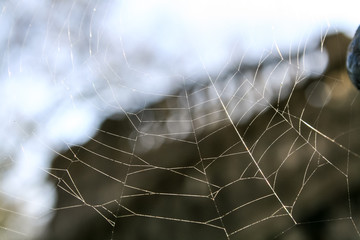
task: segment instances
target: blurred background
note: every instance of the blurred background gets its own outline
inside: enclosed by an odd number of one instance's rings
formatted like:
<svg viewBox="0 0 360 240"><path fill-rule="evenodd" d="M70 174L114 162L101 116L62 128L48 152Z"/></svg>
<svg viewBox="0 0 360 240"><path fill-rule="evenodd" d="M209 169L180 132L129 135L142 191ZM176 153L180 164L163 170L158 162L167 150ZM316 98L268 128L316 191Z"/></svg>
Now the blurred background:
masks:
<svg viewBox="0 0 360 240"><path fill-rule="evenodd" d="M0 2L0 46L1 50L0 93L3 100L0 113L0 140L0 235L0 239L34 239L40 236L58 211L57 199L59 187L48 179L54 169L69 169L65 167L54 167L52 160L73 146L84 144L103 131L103 120L119 115L116 119L132 118L142 111L143 122L162 122L152 113L148 120L144 109L155 109L161 105L168 111L182 105L170 99L181 96L192 101L193 107L217 95L211 90L203 95L195 94L205 88L213 87L223 94L221 98L229 102L229 112L237 127L246 126L241 133L249 137L249 147L263 137L249 134L254 116L260 116L266 107L273 106L279 110L282 103L287 110L290 99L299 112L293 113L299 126L303 124L299 119L312 108L309 116L320 116L310 122L314 129L318 130L317 135L333 143L340 136L358 132L355 122L356 116L353 112L357 101L357 92L349 85L344 69L333 75L330 70L343 67L343 56L348 43L359 23L355 0L333 4L323 1L179 1L143 0L121 1L87 1L83 0L63 1L5 1ZM336 96L349 97L343 104L344 114L350 118L334 135L328 133L326 122L332 121L333 114L324 119L325 105L334 100ZM241 106L245 98L238 97L242 78L253 84L242 90L247 93L254 90L259 98L254 100L261 107ZM304 103L295 101L294 89L309 79L317 79L315 85L306 84ZM348 145L337 144L336 147L359 159L351 144L357 141L347 137ZM144 153L163 145L144 138L140 152ZM318 80L332 82L318 93ZM171 130L185 131L186 127L167 126ZM205 112L212 113L217 111L212 104ZM206 118L199 127L207 126L210 120ZM281 129L274 136L281 136L287 129ZM162 134L160 128L153 131L157 137ZM305 135L299 130L292 139ZM277 153L276 144L266 142ZM239 98L238 102L230 104L235 95ZM320 156L325 159L326 154L319 150ZM339 83L347 85L346 89L339 87ZM271 124L271 118L266 118L265 123ZM135 131L136 127L130 124L128 128ZM344 171L347 180L353 179ZM204 132L213 133L211 127ZM224 145L230 148L231 140ZM322 145L312 144L321 150ZM333 124L343 124L334 120ZM120 136L128 136L121 131ZM71 202L67 206L77 205Z"/></svg>

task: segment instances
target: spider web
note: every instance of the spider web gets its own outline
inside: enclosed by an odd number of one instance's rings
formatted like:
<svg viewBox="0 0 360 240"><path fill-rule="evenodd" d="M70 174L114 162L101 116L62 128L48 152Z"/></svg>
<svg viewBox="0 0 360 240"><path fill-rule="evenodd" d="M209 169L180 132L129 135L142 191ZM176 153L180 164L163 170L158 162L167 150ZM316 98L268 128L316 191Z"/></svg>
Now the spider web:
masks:
<svg viewBox="0 0 360 240"><path fill-rule="evenodd" d="M7 21L10 14L17 16L5 31L7 39L1 47L6 50L2 63L2 76L7 78L4 94L16 92L13 102L25 95L20 109L47 102L26 117L22 117L28 110L19 110L15 103L10 105L12 111L3 116L5 128L11 127L12 138L2 148L2 169L7 177L2 179L1 192L1 235L6 239L117 239L131 238L168 239L360 239L359 222L360 179L357 173L360 166L358 149L359 125L357 110L359 103L358 94L347 78L344 61L349 39L336 31L331 35L332 26L329 22L314 34L303 36L302 40L284 47L273 37L268 46L254 52L255 43L244 48L244 41L239 40L223 53L203 52L201 44L188 49L186 37L176 35L176 30L170 33L183 40L184 46L173 48L172 43L164 41L150 46L142 42L145 35L137 38L127 33L139 25L128 26L126 12L121 12L120 25L124 32L113 33L109 21L116 3L82 2L43 2L43 14L36 15L31 12L32 3L15 5L7 0L2 7L1 21ZM27 193L26 189L31 183L38 186L37 190ZM162 51L170 51L171 58L155 55ZM26 90L18 90L15 83L21 80ZM35 233L31 227L43 223ZM67 132L77 132L82 137L75 137ZM136 14L145 14L138 5ZM164 15L158 19L164 27ZM25 86L36 86L34 91ZM47 86L41 92L42 82ZM28 177L21 181L23 173ZM178 23L174 17L171 23ZM160 29L156 34L164 34ZM26 105L30 98L32 104Z"/></svg>

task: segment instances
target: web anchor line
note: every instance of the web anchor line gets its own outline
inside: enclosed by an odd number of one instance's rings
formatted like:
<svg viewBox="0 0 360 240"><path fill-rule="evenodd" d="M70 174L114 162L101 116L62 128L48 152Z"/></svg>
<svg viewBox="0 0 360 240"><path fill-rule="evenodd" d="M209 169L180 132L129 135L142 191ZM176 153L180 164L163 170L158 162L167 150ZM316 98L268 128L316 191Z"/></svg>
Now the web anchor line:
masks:
<svg viewBox="0 0 360 240"><path fill-rule="evenodd" d="M237 128L236 127L227 110L223 101L222 101L218 91L216 88L214 83L211 77L207 71L203 63L203 66L206 72L207 72L208 78L215 92L226 115L229 120L231 125L234 129L241 142L245 148L251 158L252 161L255 165L264 180L278 201L284 209L285 210L287 215L290 217L294 224L297 224L297 222L289 211L288 209L282 201L266 177L264 173L257 162L254 157L251 153L248 147Z"/></svg>

